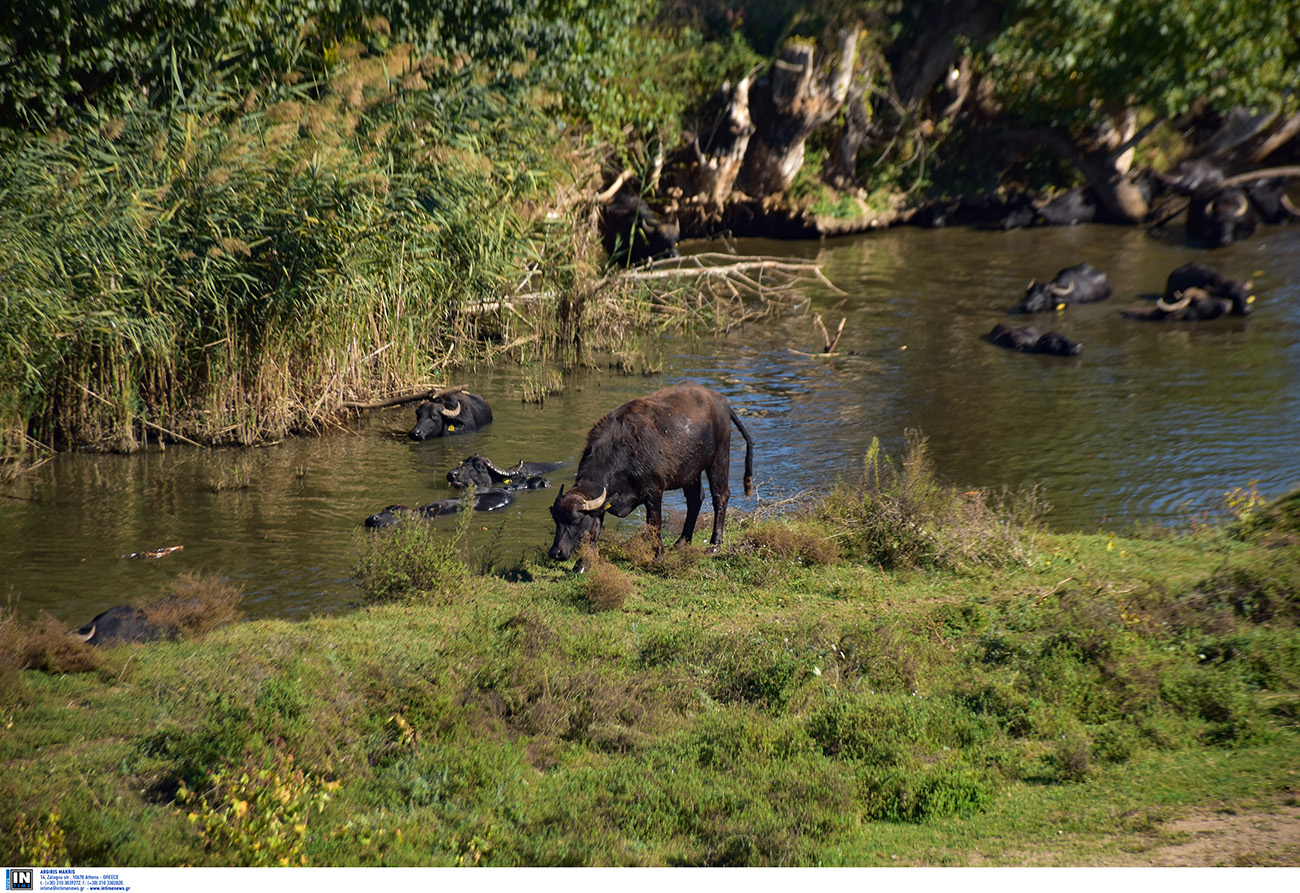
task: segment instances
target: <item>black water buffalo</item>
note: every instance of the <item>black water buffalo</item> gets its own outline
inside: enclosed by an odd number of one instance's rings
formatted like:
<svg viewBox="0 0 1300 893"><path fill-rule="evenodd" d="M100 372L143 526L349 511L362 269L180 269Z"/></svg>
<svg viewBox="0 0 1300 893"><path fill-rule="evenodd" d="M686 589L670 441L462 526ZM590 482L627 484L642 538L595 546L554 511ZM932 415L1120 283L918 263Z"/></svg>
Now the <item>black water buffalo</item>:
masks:
<svg viewBox="0 0 1300 893"><path fill-rule="evenodd" d="M409 434L412 439L421 441L450 434L472 432L491 422L492 414L490 406L481 396L460 390L438 395L431 400L420 405L416 410L417 422Z"/></svg>
<svg viewBox="0 0 1300 893"><path fill-rule="evenodd" d="M1082 345L1056 332L1039 333L1035 328L1028 326L1009 326L999 323L985 336L992 344L1018 351L1063 356L1079 356L1082 352Z"/></svg>
<svg viewBox="0 0 1300 893"><path fill-rule="evenodd" d="M1037 211L1037 219L1045 225L1054 226L1070 226L1093 221L1097 216L1097 205L1090 192L1083 187L1076 187L1065 192L1051 200Z"/></svg>
<svg viewBox="0 0 1300 893"><path fill-rule="evenodd" d="M87 624L76 631L77 635L89 644L100 646L110 644L141 643L164 637L169 633L150 618L143 608L124 605L117 605L99 614Z"/></svg>
<svg viewBox="0 0 1300 893"><path fill-rule="evenodd" d="M1032 279L1027 287L1025 296L1015 310L1024 313L1037 313L1062 308L1070 304L1088 303L1102 300L1111 296L1112 290L1106 275L1086 262L1060 270L1051 282L1041 283Z"/></svg>
<svg viewBox="0 0 1300 893"><path fill-rule="evenodd" d="M484 456L476 454L465 458L458 466L447 473L447 480L454 488L466 488L472 486L483 488L522 489L541 489L550 487L550 481L542 475L559 468L560 463L530 463L521 461L515 465L502 470Z"/></svg>
<svg viewBox="0 0 1300 893"><path fill-rule="evenodd" d="M612 262L621 265L634 265L650 259L679 256L677 245L680 235L680 225L673 220L663 218L652 209L645 200L630 192L621 192L612 199L603 214L604 244Z"/></svg>
<svg viewBox="0 0 1300 893"><path fill-rule="evenodd" d="M1212 247L1222 247L1254 234L1260 222L1260 215L1244 190L1232 187L1224 189L1201 190L1192 196L1187 213L1187 233L1189 242Z"/></svg>
<svg viewBox="0 0 1300 893"><path fill-rule="evenodd" d="M1251 313L1254 300L1250 283L1230 278L1214 268L1201 263L1188 263L1169 273L1163 295L1152 308L1121 311L1126 318L1154 321L1202 321L1227 316L1245 316Z"/></svg>
<svg viewBox="0 0 1300 893"><path fill-rule="evenodd" d="M566 493L562 487L550 511L557 527L549 557L556 560L566 560L584 540L595 543L606 511L622 519L640 505L646 506L646 522L652 532L656 559L662 557L662 497L666 490L683 489L688 510L679 543L691 542L702 501L702 472L708 476L714 514L711 544L715 547L721 544L729 493L731 424L735 425L747 443L743 484L746 495L753 493L752 467L753 441L724 396L689 380L621 405L598 420L589 433L572 488Z"/></svg>
<svg viewBox="0 0 1300 893"><path fill-rule="evenodd" d="M95 647L131 643L144 643L160 639L173 639L188 631L192 632L210 624L212 617L207 613L214 608L214 604L201 598L168 595L140 607L122 604L114 606L98 614L88 623L75 631L76 637Z"/></svg>
<svg viewBox="0 0 1300 893"><path fill-rule="evenodd" d="M371 528L385 528L409 519L429 519L459 512L464 506L466 500L453 498L433 501L414 508L401 504L390 505L381 511L366 517L365 526ZM491 512L507 507L516 500L513 493L503 489L484 489L474 493L472 510L482 512Z"/></svg>

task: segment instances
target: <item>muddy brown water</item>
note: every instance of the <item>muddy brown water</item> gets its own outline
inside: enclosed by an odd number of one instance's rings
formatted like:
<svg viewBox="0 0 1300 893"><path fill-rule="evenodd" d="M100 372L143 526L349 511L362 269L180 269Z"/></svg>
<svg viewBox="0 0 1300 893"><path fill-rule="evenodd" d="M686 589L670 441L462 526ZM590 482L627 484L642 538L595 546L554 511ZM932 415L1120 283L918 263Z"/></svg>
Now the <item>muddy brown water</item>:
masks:
<svg viewBox="0 0 1300 893"><path fill-rule="evenodd" d="M374 412L345 431L241 451L170 446L130 456L69 454L0 489L0 587L26 617L44 610L77 625L112 604L156 598L168 580L185 573L223 576L244 587L247 615L293 619L342 610L359 598L350 576L366 516L391 503L417 504L452 495L444 476L461 458L479 451L503 466L521 460L563 462L554 484L571 483L585 435L598 416L624 401L685 377L702 381L727 395L755 438L756 497L743 497L741 440L733 442L732 511L744 511L857 474L874 435L893 456L901 453L906 429L920 429L941 474L963 487L1042 486L1055 530L1122 530L1148 521L1175 525L1223 512L1225 492L1255 482L1262 493L1276 496L1300 484L1300 227L1266 228L1252 240L1210 253L1124 227L1086 226L1004 232L900 228L858 237L804 243L740 242L740 253L812 257L848 296L811 286L782 317L714 338L666 337L658 375L628 376L605 370L572 374L563 392L535 405L521 402L528 373L517 369L467 370L454 377L491 401L496 420L482 432L418 443L407 440L414 407ZM1016 354L981 340L996 322L1007 322L1030 277L1045 278L1084 259L1108 273L1116 293L1110 300L1024 321L1083 342L1083 356L1070 359ZM1253 282L1258 299L1250 319L1157 325L1122 319L1120 308L1143 305L1175 266L1198 259ZM474 516L474 543L479 562L509 568L525 556L541 558L552 539L552 490L524 492L501 513ZM813 311L832 327L847 319L838 357L821 358ZM184 549L158 560L130 560L129 554L179 545ZM681 512L680 494L672 494L666 509Z"/></svg>

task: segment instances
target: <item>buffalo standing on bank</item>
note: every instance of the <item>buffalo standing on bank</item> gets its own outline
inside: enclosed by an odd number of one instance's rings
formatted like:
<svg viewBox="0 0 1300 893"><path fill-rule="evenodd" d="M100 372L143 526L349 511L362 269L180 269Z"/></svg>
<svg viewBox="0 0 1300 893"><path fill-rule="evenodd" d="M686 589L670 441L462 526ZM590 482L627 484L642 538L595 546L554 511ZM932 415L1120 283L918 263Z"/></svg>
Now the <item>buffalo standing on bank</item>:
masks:
<svg viewBox="0 0 1300 893"><path fill-rule="evenodd" d="M441 436L475 431L492 421L492 411L486 400L480 396L463 391L455 391L439 395L419 406L416 411L417 421L410 433L411 439L420 441Z"/></svg>
<svg viewBox="0 0 1300 893"><path fill-rule="evenodd" d="M721 545L729 494L731 427L733 423L747 444L744 478L745 495L753 493L752 460L754 443L727 400L716 392L689 380L624 404L602 417L589 433L572 488L559 493L551 509L557 532L548 556L555 560L566 560L583 541L596 542L606 511L622 519L643 504L646 508L646 522L652 532L655 558L662 558L662 499L665 491L679 489L685 493L687 512L679 544L691 542L702 502L701 473L708 476L714 514L711 546Z"/></svg>

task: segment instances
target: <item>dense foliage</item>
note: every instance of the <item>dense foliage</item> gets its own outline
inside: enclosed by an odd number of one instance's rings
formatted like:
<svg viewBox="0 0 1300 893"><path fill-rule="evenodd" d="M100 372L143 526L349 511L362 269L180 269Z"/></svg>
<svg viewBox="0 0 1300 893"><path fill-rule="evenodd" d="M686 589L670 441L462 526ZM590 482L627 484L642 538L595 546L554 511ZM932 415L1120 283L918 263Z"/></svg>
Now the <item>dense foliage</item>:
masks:
<svg viewBox="0 0 1300 893"><path fill-rule="evenodd" d="M841 24L863 23L854 107L863 140L855 160L838 159L841 117L810 139L806 168L785 197L792 205L837 218L881 210L902 182L918 197L958 124L941 116L934 79L960 59L974 59L1004 126L1049 121L1083 141L1124 110L1154 122L1202 104L1291 111L1300 12L1285 4L1207 0L1112 5L1091 0L1028 0L1011 4L944 0L916 8L832 0L686 4L645 0L220 0L105 0L87 4L16 4L0 15L0 233L5 301L0 307L0 455L7 461L69 444L132 449L146 436L244 442L320 425L348 402L434 382L452 365L505 357L524 362L574 361L576 349L611 331L591 321L601 304L590 292L601 258L591 231L600 216L590 197L624 168L633 169L640 194L670 203L688 199L692 140L715 132L715 88L754 72L788 40L823 43ZM654 197L655 175L666 157L679 184Z"/></svg>
<svg viewBox="0 0 1300 893"><path fill-rule="evenodd" d="M1096 0L1020 0L1009 5L1008 20L1013 23L990 46L989 72L1001 89L998 94L1010 109L1033 119L1068 124L1081 122L1098 123L1099 116L1133 106L1169 118L1186 112L1198 101L1220 109L1244 106L1265 112L1294 106L1297 65L1300 61L1300 8L1267 0L1184 0L1172 3L1155 0L1117 4Z"/></svg>

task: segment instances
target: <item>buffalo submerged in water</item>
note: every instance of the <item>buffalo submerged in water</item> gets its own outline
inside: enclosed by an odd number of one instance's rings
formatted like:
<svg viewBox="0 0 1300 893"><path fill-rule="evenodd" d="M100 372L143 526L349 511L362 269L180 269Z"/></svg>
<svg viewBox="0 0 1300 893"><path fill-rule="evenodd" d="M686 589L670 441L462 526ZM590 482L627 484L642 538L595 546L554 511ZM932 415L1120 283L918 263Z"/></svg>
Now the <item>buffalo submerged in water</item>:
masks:
<svg viewBox="0 0 1300 893"><path fill-rule="evenodd" d="M416 412L416 423L409 434L411 439L420 441L452 434L473 432L491 422L493 418L491 408L485 399L478 395L459 390L441 394L420 405Z"/></svg>
<svg viewBox="0 0 1300 893"><path fill-rule="evenodd" d="M679 544L691 542L702 502L702 473L708 476L714 514L711 546L720 546L729 498L731 424L735 425L747 443L743 490L747 496L753 493L753 440L724 396L689 380L623 404L599 419L588 435L572 489L566 492L562 487L550 511L557 527L549 558L566 560L583 541L596 542L605 512L624 518L640 505L646 506L646 522L652 532L656 560L662 557L662 499L665 491L679 489L686 495L687 511Z"/></svg>

